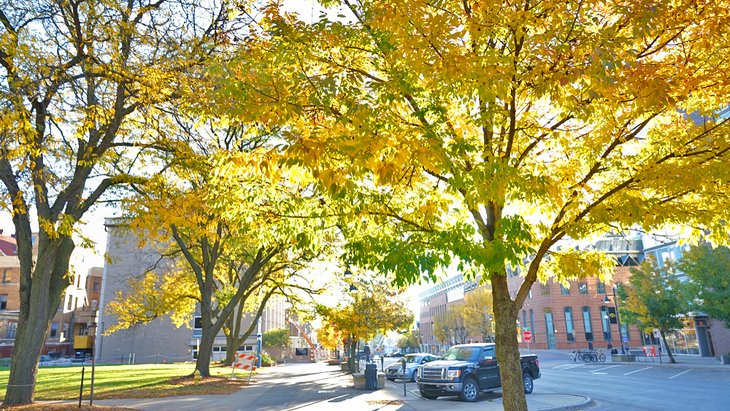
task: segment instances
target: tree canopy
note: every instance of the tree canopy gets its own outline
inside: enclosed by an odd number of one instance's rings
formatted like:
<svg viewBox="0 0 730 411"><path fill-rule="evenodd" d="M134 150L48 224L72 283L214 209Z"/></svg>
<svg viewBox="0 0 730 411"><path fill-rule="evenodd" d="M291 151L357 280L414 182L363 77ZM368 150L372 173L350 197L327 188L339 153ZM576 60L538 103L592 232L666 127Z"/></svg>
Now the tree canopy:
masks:
<svg viewBox="0 0 730 411"><path fill-rule="evenodd" d="M217 52L233 19L229 19L225 2L192 3L175 0L149 1L113 1L1 0L0 5L0 179L4 186L0 207L12 213L21 270L19 319L8 386L3 404L7 405L32 403L38 361L52 317L69 282L69 259L76 245L74 239L77 224L94 205L115 189L140 180L154 167L150 161L167 138L161 114L190 84L191 75ZM38 223L37 243L32 238L30 227ZM37 259L32 252L36 246L38 251Z"/></svg>
<svg viewBox="0 0 730 411"><path fill-rule="evenodd" d="M670 265L658 266L653 258L646 258L638 268L632 268L629 283L617 288L621 299L620 312L621 320L629 324L634 324L646 332L650 333L655 329L659 330L665 347L669 347L666 342L666 334L671 331L683 328L681 316L688 312L688 306L682 283L678 280ZM675 362L671 350L667 349L671 363Z"/></svg>
<svg viewBox="0 0 730 411"><path fill-rule="evenodd" d="M728 105L727 61L721 51L727 48L728 3L713 1L689 1L609 3L599 1L531 2L438 1L330 1L321 4L340 7L343 17L333 21L324 16L309 25L270 6L262 20L260 33L239 49L239 57L211 72L225 82L214 97L231 117L254 119L267 126L285 124L292 160L307 166L334 199L347 198L342 207L348 217L342 225L348 238L348 260L381 272L395 272L398 284L418 282L457 259L463 268L492 284L497 343L506 409L527 409L519 376L518 345L514 340L516 316L534 282L556 275L558 281L590 275L607 276L614 266L604 254L554 248L563 238L581 239L637 226L649 230L668 224L685 223L720 240L728 239L728 117L717 114ZM518 270L525 279L513 296L507 288L506 270Z"/></svg>
<svg viewBox="0 0 730 411"><path fill-rule="evenodd" d="M709 244L705 243L691 247L683 253L682 258L675 263L676 269L687 276L689 280L685 286L688 291L689 303L692 310L704 312L716 319L723 321L727 327L730 327L730 249L724 246L713 247Z"/></svg>

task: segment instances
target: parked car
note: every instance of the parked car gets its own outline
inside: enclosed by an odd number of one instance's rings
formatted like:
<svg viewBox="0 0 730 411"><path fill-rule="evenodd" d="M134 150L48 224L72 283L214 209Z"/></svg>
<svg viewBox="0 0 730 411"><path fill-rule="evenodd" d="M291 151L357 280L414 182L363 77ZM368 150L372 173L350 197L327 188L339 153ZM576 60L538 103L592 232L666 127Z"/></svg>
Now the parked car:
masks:
<svg viewBox="0 0 730 411"><path fill-rule="evenodd" d="M465 401L476 401L480 392L491 391L501 388L501 382L499 368L496 358L496 347L494 343L458 345L451 347L440 360L431 362L421 367L418 378L418 386L423 398L430 399L436 399L441 396L458 396ZM537 355L521 355L522 377L525 393L530 394L533 390L533 380L541 377Z"/></svg>
<svg viewBox="0 0 730 411"><path fill-rule="evenodd" d="M403 357L404 358L406 365L405 375L403 371L402 359L386 367L385 372L386 378L392 381L396 379L404 379L416 382L418 368L422 365L440 359L437 356L426 353L418 353L414 354L408 354Z"/></svg>

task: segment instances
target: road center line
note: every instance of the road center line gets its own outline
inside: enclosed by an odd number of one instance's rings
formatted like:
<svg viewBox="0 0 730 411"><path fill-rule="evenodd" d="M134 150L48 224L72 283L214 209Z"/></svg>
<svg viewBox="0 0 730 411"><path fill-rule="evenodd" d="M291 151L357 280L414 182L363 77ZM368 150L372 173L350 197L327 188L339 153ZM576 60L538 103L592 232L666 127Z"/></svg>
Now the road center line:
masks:
<svg viewBox="0 0 730 411"><path fill-rule="evenodd" d="M653 367L646 367L641 369L633 371L623 374L624 375L628 375L640 372L651 368Z"/></svg>
<svg viewBox="0 0 730 411"><path fill-rule="evenodd" d="M689 370L686 370L670 377L669 378L669 379L673 379L677 377L690 371L692 371L692 369L687 369Z"/></svg>
<svg viewBox="0 0 730 411"><path fill-rule="evenodd" d="M601 371L612 368L622 366L620 365L611 365L613 366L609 366L597 369L593 371L591 372L593 373L597 373L595 372Z"/></svg>

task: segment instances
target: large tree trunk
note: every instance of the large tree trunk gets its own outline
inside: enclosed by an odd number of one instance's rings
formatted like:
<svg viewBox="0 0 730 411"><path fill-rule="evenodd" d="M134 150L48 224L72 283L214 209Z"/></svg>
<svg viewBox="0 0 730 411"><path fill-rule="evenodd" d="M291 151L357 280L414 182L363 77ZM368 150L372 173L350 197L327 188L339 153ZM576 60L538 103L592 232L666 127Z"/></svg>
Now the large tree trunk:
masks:
<svg viewBox="0 0 730 411"><path fill-rule="evenodd" d="M30 267L21 267L20 303L21 307L11 364L8 386L3 403L6 406L32 403L36 379L39 357L43 349L51 321L59 306L62 294L69 284L67 274L70 256L74 248L73 240L66 237L51 241L41 232L38 256L32 275L23 275L30 272ZM26 241L25 233L17 236L18 243ZM16 233L22 233L16 223ZM19 258L24 261L19 248ZM26 243L32 244L29 236Z"/></svg>
<svg viewBox="0 0 730 411"><path fill-rule="evenodd" d="M667 343L664 330L660 330L660 334L665 347L667 351L668 358L670 363L676 363L676 361Z"/></svg>
<svg viewBox="0 0 730 411"><path fill-rule="evenodd" d="M510 297L506 273L492 273L490 277L492 285L494 312L496 324L496 354L499 365L502 390L503 409L507 411L527 411L527 405L522 380L522 373L518 341L515 332L518 311Z"/></svg>
<svg viewBox="0 0 730 411"><path fill-rule="evenodd" d="M223 328L226 339L226 354L225 363L226 365L234 363L237 350L243 340L240 336L240 323L243 307L243 302L241 302L236 310L230 315L226 321L226 324Z"/></svg>
<svg viewBox="0 0 730 411"><path fill-rule="evenodd" d="M213 347L215 339L215 334L205 332L205 328L203 331L198 350L198 355L195 369L199 372L202 377L210 377L210 365Z"/></svg>

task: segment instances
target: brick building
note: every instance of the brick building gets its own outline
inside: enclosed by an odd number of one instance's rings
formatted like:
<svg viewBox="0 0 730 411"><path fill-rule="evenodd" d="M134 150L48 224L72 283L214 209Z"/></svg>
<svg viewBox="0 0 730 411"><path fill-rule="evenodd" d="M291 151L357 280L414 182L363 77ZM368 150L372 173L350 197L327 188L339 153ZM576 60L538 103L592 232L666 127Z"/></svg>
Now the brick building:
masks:
<svg viewBox="0 0 730 411"><path fill-rule="evenodd" d="M613 256L618 263L610 281L603 282L595 277L569 282L567 286L551 281L545 284L535 283L518 316L518 332L529 330L533 335L528 347L539 349L607 348L620 348L621 342L630 347L662 344L654 333L646 333L633 326L622 323L619 332L620 315L616 315L621 302L616 302L615 287L628 282L631 268L637 266L650 254L659 264L682 257L683 246L674 241L656 243L649 238L606 237L591 246ZM730 332L721 321L714 320L703 313L687 313L683 318L685 326L667 336L668 348L678 354L709 356L719 356L730 352ZM464 293L476 287L475 282L465 282L462 275L456 275L420 294L420 329L424 350L442 349L444 344L434 339L432 326L434 316L444 312L449 305L460 303ZM522 280L518 273L509 273L508 281L513 297ZM520 339L520 348L527 348L528 343Z"/></svg>
<svg viewBox="0 0 730 411"><path fill-rule="evenodd" d="M73 283L67 288L64 298L51 322L42 354L49 354L53 356L70 356L90 354L94 336L89 336L89 329L93 329L101 285L101 268L93 268L84 273L74 272ZM20 264L17 254L15 237L11 236L4 236L0 230L0 358L6 358L12 355L18 319ZM37 253L37 247L34 247L34 257Z"/></svg>

